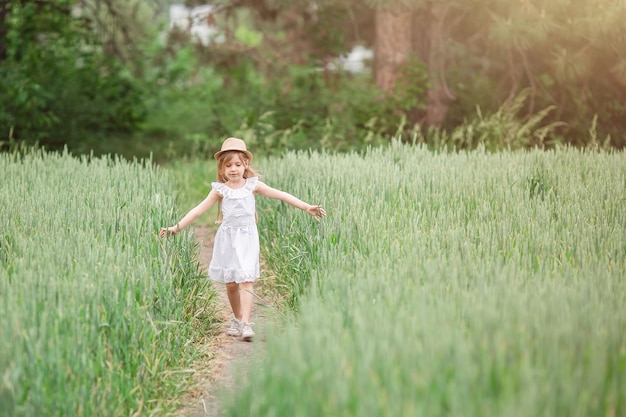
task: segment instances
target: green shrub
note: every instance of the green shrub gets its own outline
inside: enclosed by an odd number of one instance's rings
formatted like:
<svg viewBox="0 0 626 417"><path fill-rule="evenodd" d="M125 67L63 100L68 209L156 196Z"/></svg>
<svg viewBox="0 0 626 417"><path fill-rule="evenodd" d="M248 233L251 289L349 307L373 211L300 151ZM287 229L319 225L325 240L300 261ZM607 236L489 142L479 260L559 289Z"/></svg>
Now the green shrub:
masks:
<svg viewBox="0 0 626 417"><path fill-rule="evenodd" d="M564 123L559 122L545 122L548 115L555 107L549 107L533 115L524 117L520 114L530 92L524 91L512 100L510 104L503 105L494 113L483 115L481 109L477 107L476 115L450 131L438 128L429 128L424 133L421 129L417 129L416 140L421 143L425 143L436 149L472 150L481 147L490 151L526 149L536 147L543 149L553 148L560 143L555 140L554 131Z"/></svg>
<svg viewBox="0 0 626 417"><path fill-rule="evenodd" d="M94 34L84 29L86 22L73 18L69 11L73 2L64 0L56 2L15 2L6 17L7 30L5 40L6 55L0 66L0 126L4 127L0 135L1 140L8 138L10 131L14 139L31 143L39 142L51 149L61 149L66 146L79 152L86 152L110 135L127 135L137 130L139 123L145 118L144 95L141 85L118 60L104 54Z"/></svg>

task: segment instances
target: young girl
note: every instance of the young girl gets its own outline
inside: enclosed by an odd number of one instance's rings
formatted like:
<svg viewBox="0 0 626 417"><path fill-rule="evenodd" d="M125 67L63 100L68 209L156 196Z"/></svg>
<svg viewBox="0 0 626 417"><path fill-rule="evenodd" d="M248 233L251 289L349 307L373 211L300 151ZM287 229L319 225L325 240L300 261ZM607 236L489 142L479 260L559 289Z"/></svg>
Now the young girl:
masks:
<svg viewBox="0 0 626 417"><path fill-rule="evenodd" d="M178 233L209 209L217 202L221 202L222 221L215 235L212 259L209 268L209 277L213 280L226 283L228 297L233 315L227 334L233 336L241 336L243 340L250 341L255 336L250 319L254 299L253 290L253 283L260 276L259 261L260 248L256 221L255 194L260 194L267 197L280 200L305 211L316 219L326 216L326 212L321 205L311 205L285 192L272 188L260 181L257 174L250 165L253 155L246 148L245 141L235 138L228 138L223 143L221 149L214 155L218 162L217 182L212 182L212 189L204 200L191 210L174 226L161 229L160 236Z"/></svg>

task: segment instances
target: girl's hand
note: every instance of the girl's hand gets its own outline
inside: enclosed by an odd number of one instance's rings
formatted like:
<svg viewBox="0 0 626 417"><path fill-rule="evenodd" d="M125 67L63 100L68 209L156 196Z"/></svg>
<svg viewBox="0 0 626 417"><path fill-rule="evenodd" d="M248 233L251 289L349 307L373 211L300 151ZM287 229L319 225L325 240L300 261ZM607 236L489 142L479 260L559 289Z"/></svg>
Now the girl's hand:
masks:
<svg viewBox="0 0 626 417"><path fill-rule="evenodd" d="M173 235L179 232L179 230L178 226L173 227L161 228L159 235L161 237L163 237L167 235Z"/></svg>
<svg viewBox="0 0 626 417"><path fill-rule="evenodd" d="M309 205L309 206L306 211L318 221L322 218L326 216L326 212L322 206L323 205Z"/></svg>

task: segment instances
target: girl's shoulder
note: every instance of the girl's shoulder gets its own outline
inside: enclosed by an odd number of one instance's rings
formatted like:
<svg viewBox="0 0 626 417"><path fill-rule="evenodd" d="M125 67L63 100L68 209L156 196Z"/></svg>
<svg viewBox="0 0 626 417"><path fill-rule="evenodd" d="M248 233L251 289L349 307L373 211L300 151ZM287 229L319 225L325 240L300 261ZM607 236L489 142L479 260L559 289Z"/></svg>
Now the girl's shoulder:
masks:
<svg viewBox="0 0 626 417"><path fill-rule="evenodd" d="M246 186L245 184L244 188L249 188L250 190L254 190L260 181L258 176L254 176L246 179Z"/></svg>
<svg viewBox="0 0 626 417"><path fill-rule="evenodd" d="M225 183L219 182L212 182L211 185L212 190L214 190L218 192L219 194L224 195L225 192L227 191L228 187Z"/></svg>

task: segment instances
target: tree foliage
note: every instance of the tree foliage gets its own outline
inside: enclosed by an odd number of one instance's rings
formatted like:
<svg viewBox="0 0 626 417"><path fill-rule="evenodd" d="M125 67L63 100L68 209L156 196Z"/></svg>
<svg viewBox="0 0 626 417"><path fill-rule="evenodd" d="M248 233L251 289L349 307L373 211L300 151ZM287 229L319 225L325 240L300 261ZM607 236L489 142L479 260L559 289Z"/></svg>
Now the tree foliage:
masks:
<svg viewBox="0 0 626 417"><path fill-rule="evenodd" d="M621 1L573 0L319 0L217 0L208 19L220 33L220 42L199 45L183 30L171 30L163 39L156 13L163 13L174 0L0 0L0 141L8 137L88 150L101 138L133 140L152 146L157 141L169 141L209 149L225 135L239 134L271 151L282 147L354 149L399 135L409 140L417 131L462 132L474 124L496 123L503 112L523 120L539 120L550 128L547 143L565 142L584 146L590 133L617 147L626 146L626 107L623 103L626 92L626 6ZM397 65L389 66L387 95L375 85L377 72L396 51L383 49L395 42L382 42L376 28L377 13L401 10L410 35L401 38L411 45ZM337 61L356 45L377 49L371 72L353 74L337 70ZM201 0L186 0L187 7L202 4ZM522 94L526 97L521 108L516 98ZM481 121L476 119L476 108L481 108ZM439 126L431 131L423 126ZM490 144L502 142L492 137Z"/></svg>
<svg viewBox="0 0 626 417"><path fill-rule="evenodd" d="M597 116L602 131L613 136L612 144L623 147L626 143L623 133L626 116L622 102L626 92L626 56L622 53L626 48L625 24L626 20L626 5L622 1L572 0L451 0L443 2L428 0L364 0L367 4L378 10L387 10L395 4L402 4L414 17L414 45L416 52L428 67L431 75L431 90L439 85L450 108L442 127L452 129L472 114L476 104L487 110L495 111L525 90L530 91L524 112L530 115L551 106L556 106L549 119L566 123L554 132L565 141L576 144L583 143L592 120ZM444 20L438 30L436 8L446 8Z"/></svg>
<svg viewBox="0 0 626 417"><path fill-rule="evenodd" d="M85 14L81 14L74 1L66 0L35 1L21 0L8 2L4 1L0 9L5 11L2 16L2 51L0 73L0 123L3 139L8 138L30 142L36 141L54 148L66 145L79 148L81 143L133 131L145 115L142 89L124 64L106 51L105 45L95 29L95 17Z"/></svg>

